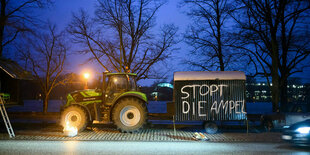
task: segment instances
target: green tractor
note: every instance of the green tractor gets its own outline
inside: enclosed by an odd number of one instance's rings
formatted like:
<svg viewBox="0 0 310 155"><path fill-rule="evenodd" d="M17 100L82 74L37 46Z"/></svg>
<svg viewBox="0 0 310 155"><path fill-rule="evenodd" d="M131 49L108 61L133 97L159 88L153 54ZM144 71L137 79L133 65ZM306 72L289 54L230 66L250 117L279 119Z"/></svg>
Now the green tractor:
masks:
<svg viewBox="0 0 310 155"><path fill-rule="evenodd" d="M113 122L120 131L125 132L134 132L139 130L146 124L147 120L147 113L148 113L146 105L148 103L147 98L145 94L137 91L137 87L135 79L136 74L130 73L103 73L103 80L102 89L91 89L76 91L68 94L66 104L62 107L61 118L60 124L64 127L68 124L71 126L75 126L79 131L83 131L87 126L93 123L96 124L109 124Z"/></svg>

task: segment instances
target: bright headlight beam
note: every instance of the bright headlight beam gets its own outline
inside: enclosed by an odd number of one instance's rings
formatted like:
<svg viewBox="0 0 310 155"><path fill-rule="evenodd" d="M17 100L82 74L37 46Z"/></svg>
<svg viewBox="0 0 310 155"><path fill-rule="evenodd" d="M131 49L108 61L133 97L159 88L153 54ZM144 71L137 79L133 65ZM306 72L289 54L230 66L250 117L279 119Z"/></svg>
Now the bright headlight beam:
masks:
<svg viewBox="0 0 310 155"><path fill-rule="evenodd" d="M310 133L310 127L301 127L296 130L296 131L302 134L305 134Z"/></svg>

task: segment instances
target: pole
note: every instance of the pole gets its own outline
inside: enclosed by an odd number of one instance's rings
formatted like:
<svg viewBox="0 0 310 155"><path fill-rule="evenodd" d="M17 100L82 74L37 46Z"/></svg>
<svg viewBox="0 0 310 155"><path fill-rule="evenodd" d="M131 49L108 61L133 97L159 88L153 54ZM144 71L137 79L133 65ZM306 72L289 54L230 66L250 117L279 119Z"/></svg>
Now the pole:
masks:
<svg viewBox="0 0 310 155"><path fill-rule="evenodd" d="M85 82L85 86L84 89L88 89L87 80L86 78Z"/></svg>
<svg viewBox="0 0 310 155"><path fill-rule="evenodd" d="M176 136L176 132L175 121L175 116L173 114L173 120L174 132L175 137Z"/></svg>
<svg viewBox="0 0 310 155"><path fill-rule="evenodd" d="M249 132L249 127L248 120L246 120L247 126L247 136Z"/></svg>

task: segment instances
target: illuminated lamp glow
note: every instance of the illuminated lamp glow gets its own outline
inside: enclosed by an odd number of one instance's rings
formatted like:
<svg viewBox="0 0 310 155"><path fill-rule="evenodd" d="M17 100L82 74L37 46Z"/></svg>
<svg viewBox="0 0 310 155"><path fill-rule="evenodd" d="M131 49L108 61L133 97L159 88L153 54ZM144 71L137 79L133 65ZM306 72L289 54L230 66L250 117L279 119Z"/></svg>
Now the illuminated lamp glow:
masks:
<svg viewBox="0 0 310 155"><path fill-rule="evenodd" d="M78 133L78 131L76 127L74 126L70 126L68 121L67 123L66 121L66 125L63 130L64 134L69 137L73 137L77 135Z"/></svg>
<svg viewBox="0 0 310 155"><path fill-rule="evenodd" d="M89 79L90 75L89 73L84 73L84 77L85 79Z"/></svg>

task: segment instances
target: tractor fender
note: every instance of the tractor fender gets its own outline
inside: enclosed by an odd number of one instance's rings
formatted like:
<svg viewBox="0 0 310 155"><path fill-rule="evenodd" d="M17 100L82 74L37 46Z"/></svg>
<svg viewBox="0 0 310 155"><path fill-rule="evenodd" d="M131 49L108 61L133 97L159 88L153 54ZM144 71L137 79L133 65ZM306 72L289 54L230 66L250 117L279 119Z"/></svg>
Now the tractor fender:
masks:
<svg viewBox="0 0 310 155"><path fill-rule="evenodd" d="M73 102L69 105L62 108L64 109L71 106L76 106L77 105L81 107L87 111L85 112L87 112L89 117L89 121L93 120L92 119L92 117L90 111L86 106L79 103Z"/></svg>
<svg viewBox="0 0 310 155"><path fill-rule="evenodd" d="M120 95L116 98L113 100L113 104L114 106L116 102L117 103L118 100L125 97L135 97L139 99L148 104L147 98L145 94L140 92L132 91L128 91L130 92L126 92Z"/></svg>

